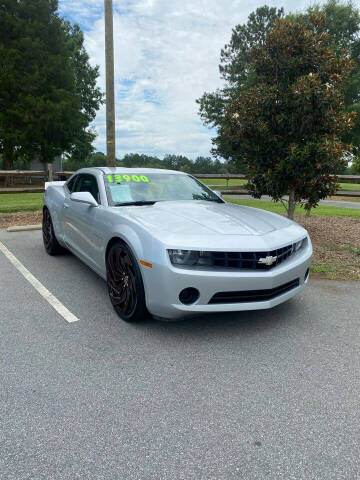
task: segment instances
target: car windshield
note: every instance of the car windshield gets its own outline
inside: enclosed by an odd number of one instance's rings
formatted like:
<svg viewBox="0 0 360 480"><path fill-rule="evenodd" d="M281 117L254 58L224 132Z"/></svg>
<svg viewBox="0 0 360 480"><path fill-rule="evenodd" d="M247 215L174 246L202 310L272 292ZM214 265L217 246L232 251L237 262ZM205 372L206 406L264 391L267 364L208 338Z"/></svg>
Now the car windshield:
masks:
<svg viewBox="0 0 360 480"><path fill-rule="evenodd" d="M103 176L105 183L110 205L120 205L124 204L133 205L143 205L155 203L161 201L174 201L199 200L219 202L223 202L216 194L192 177L187 175L162 173L134 173L122 174L111 174Z"/></svg>

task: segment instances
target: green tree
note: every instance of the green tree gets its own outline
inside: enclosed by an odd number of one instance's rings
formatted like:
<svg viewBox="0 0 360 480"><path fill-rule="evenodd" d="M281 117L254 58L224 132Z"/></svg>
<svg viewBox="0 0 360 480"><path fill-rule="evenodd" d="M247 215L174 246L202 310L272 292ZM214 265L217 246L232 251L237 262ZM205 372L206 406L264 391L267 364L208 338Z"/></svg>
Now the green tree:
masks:
<svg viewBox="0 0 360 480"><path fill-rule="evenodd" d="M96 153L89 154L86 158L82 159L76 158L78 157L73 158L69 156L64 159L64 167L63 167L65 171L75 171L78 169L88 167L102 167L106 166L106 155L101 152L94 152Z"/></svg>
<svg viewBox="0 0 360 480"><path fill-rule="evenodd" d="M282 18L285 10L264 6L249 15L248 22L243 25L238 25L233 29L230 42L221 50L219 70L221 77L225 82L225 86L213 93L206 93L198 100L200 116L205 125L216 128L218 134L211 140L214 146L212 153L228 160L230 166L236 164L237 171L245 171L238 154L228 143L224 136L226 125L224 121L227 107L243 90L249 88L256 82L255 73L252 67L250 52L253 47L262 45L267 33L274 26L276 18Z"/></svg>
<svg viewBox="0 0 360 480"><path fill-rule="evenodd" d="M37 156L45 163L50 162L58 155L68 152L81 156L81 151L89 153L89 146L94 137L88 126L99 103L98 92L94 87L93 80L97 73L90 68L86 71L86 59L81 36L76 27L72 28L58 16L58 0L0 0L0 56L1 60L0 81L0 150L4 158L4 168L12 168L16 159ZM90 101L95 91L94 102ZM89 86L84 88L87 81Z"/></svg>
<svg viewBox="0 0 360 480"><path fill-rule="evenodd" d="M117 161L118 166L130 168L156 168L183 171L189 173L226 173L229 171L227 163L222 163L217 159L199 156L194 161L182 155L166 154L163 159L145 154L130 153L125 155L122 159ZM102 166L106 166L106 156L101 152L90 154L87 158L80 161L71 157L66 159L64 165L64 169L70 171L85 167Z"/></svg>
<svg viewBox="0 0 360 480"><path fill-rule="evenodd" d="M360 157L360 12L351 1L344 3L338 0L330 0L324 4L316 4L308 8L307 15L314 13L326 15L325 31L330 35L329 41L332 48L339 56L344 49L349 51L350 58L354 61L354 66L348 79L344 84L344 100L347 111L353 111L357 112L353 127L344 140L352 144L354 148L354 154Z"/></svg>
<svg viewBox="0 0 360 480"><path fill-rule="evenodd" d="M140 167L145 168L163 168L161 165L161 161L159 158L143 154L132 153L128 154L125 154L123 158L120 162L121 166L132 168L136 168Z"/></svg>
<svg viewBox="0 0 360 480"><path fill-rule="evenodd" d="M96 136L96 132L90 126L93 121L100 106L104 100L103 94L97 84L97 80L99 76L99 67L90 65L89 56L84 45L84 36L78 24L71 25L69 21L63 21L63 27L67 37L71 54L70 60L75 76L75 88L76 94L80 99L80 106L82 121L82 126L74 134L71 146L66 153L67 157L71 157L72 161L81 163L85 160L93 153L94 149L92 144Z"/></svg>
<svg viewBox="0 0 360 480"><path fill-rule="evenodd" d="M360 157L358 156L359 157L355 157L351 168L350 174L360 174Z"/></svg>
<svg viewBox="0 0 360 480"><path fill-rule="evenodd" d="M20 3L9 0L0 0L0 57L1 61L0 74L0 152L3 158L3 169L8 169L12 168L15 160L19 153L19 149L18 145L24 143L25 138L23 125L24 119L21 111L18 107L18 99L22 94L24 97L23 84L23 76L27 80L30 76L28 70L20 72L25 63L24 54L29 48L30 39L26 39L26 34L21 34L23 28L26 28L26 23L20 15L21 11Z"/></svg>
<svg viewBox="0 0 360 480"><path fill-rule="evenodd" d="M162 159L163 168L168 169L187 172L190 173L192 170L193 162L185 156L181 155L167 154L169 155L165 155L163 161Z"/></svg>
<svg viewBox="0 0 360 480"><path fill-rule="evenodd" d="M244 25L237 25L233 30L231 39L221 52L219 70L224 82L224 88L220 89L213 93L206 93L198 100L200 116L205 125L216 128L216 135L213 139L214 153L230 161L228 168L232 169L232 163L237 164L237 171L244 171L244 166L241 162L241 154L233 149L224 135L226 127L225 116L226 108L240 93L256 83L256 75L252 68L251 59L249 53L252 47L262 45L267 32L273 27L276 19L284 17L284 10L264 6L250 14L248 22ZM353 144L355 156L360 156L359 150L360 146L360 17L359 10L350 2L344 3L338 0L330 0L323 4L316 4L308 8L305 13L287 15L295 21L302 18L304 22L312 13L325 14L326 18L324 29L330 36L329 41L332 48L339 55L344 48L349 50L351 57L355 64L351 74L344 85L344 100L347 111L354 111L358 112L353 128L343 140Z"/></svg>
<svg viewBox="0 0 360 480"><path fill-rule="evenodd" d="M296 203L301 201L308 209L316 206L321 199L334 193L337 186L336 179L331 174L340 172L346 163L346 157L351 151L351 146L344 144L341 139L351 128L355 114L345 112L343 89L354 63L345 52L337 56L331 48L330 35L324 31L325 17L312 14L308 19L293 20L287 19L276 20L274 28L267 34L264 44L250 50L251 66L258 80L254 86L241 92L237 98L231 102L226 114L226 137L231 148L241 155L246 165L249 178L249 190L256 199L267 193L276 201L289 194L288 217L293 218Z"/></svg>
<svg viewBox="0 0 360 480"><path fill-rule="evenodd" d="M211 157L207 157L199 156L194 161L191 173L203 174L218 173L224 173L220 170L223 170L223 166L218 160L214 161Z"/></svg>

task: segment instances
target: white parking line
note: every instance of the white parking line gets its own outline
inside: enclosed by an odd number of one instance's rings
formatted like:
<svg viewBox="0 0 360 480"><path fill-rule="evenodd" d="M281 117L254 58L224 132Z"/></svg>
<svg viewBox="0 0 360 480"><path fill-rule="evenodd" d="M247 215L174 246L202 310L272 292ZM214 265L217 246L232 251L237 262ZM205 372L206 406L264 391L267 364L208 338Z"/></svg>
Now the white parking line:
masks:
<svg viewBox="0 0 360 480"><path fill-rule="evenodd" d="M0 244L0 249L3 253L14 266L37 291L67 322L72 323L80 320L68 310L63 304L36 279L26 268L6 247L1 241Z"/></svg>

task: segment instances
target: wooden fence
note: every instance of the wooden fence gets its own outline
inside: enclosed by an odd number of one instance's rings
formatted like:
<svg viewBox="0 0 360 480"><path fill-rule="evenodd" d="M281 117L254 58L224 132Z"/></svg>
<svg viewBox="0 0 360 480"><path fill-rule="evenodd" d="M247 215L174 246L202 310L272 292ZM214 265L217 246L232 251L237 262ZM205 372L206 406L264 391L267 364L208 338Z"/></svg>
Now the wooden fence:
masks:
<svg viewBox="0 0 360 480"><path fill-rule="evenodd" d="M7 183L4 187L0 187L0 194L11 193L40 193L44 191L44 186L32 186L28 185L19 187L10 187L9 183L13 183L13 179L23 179L26 184L31 184L33 178L39 180L46 180L48 174L43 171L10 171L0 170L0 179L3 178L7 179ZM194 174L195 177L200 179L219 180L226 180L226 189L220 188L224 185L218 185L214 182L210 187L219 189L223 195L248 195L249 193L244 185L233 185L229 189L229 182L232 180L237 180L239 179L246 180L246 176L241 174ZM360 198L360 186L358 191L348 190L342 189L336 192L335 196ZM360 183L360 176L348 175L339 175L338 178L341 183ZM74 172L66 171L54 172L53 177L59 180L65 180L71 176Z"/></svg>

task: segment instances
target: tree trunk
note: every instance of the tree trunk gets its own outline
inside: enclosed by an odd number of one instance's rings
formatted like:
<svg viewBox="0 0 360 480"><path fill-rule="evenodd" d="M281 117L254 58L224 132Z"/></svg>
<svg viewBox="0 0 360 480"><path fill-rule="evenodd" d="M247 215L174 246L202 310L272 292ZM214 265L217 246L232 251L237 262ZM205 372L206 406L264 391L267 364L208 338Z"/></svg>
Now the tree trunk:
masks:
<svg viewBox="0 0 360 480"><path fill-rule="evenodd" d="M306 216L310 217L311 215L311 208L307 208L306 211Z"/></svg>
<svg viewBox="0 0 360 480"><path fill-rule="evenodd" d="M9 151L4 151L3 158L3 164L2 169L5 170L13 170L14 168L13 157L10 153Z"/></svg>
<svg viewBox="0 0 360 480"><path fill-rule="evenodd" d="M3 146L3 165L2 169L5 170L13 170L14 168L14 160L15 154L14 156L15 151L14 146L9 142L5 140Z"/></svg>
<svg viewBox="0 0 360 480"><path fill-rule="evenodd" d="M14 168L14 148L10 145L9 145L5 142L3 153L3 162L2 169L5 170L13 170ZM10 178L5 176L4 185L6 188L9 184Z"/></svg>
<svg viewBox="0 0 360 480"><path fill-rule="evenodd" d="M292 219L293 220L294 218L296 202L295 195L295 190L293 189L291 189L289 193L288 208L288 218Z"/></svg>
<svg viewBox="0 0 360 480"><path fill-rule="evenodd" d="M48 182L52 182L53 180L53 167L52 163L48 163L46 164L47 176Z"/></svg>

